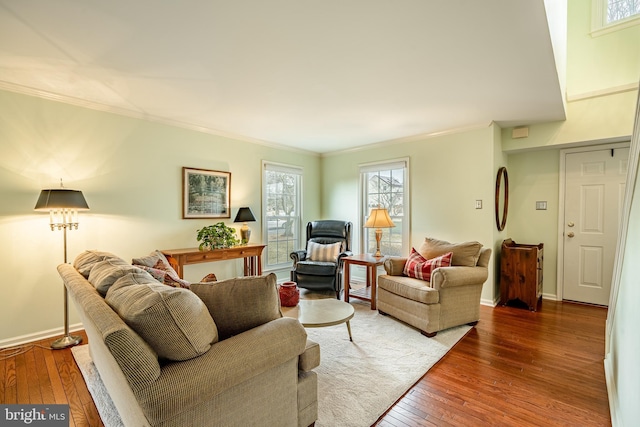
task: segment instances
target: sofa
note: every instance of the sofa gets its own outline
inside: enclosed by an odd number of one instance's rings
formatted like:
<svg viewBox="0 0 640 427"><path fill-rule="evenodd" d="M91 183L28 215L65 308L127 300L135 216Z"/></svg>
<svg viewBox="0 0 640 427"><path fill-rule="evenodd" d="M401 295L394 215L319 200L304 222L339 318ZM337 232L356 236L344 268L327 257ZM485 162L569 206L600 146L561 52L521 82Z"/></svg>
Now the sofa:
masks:
<svg viewBox="0 0 640 427"><path fill-rule="evenodd" d="M320 362L319 345L307 339L306 331L297 320L283 317L280 311L275 275L240 278L208 283L194 283L183 286L169 286L156 280L149 272L107 252L85 251L72 264L60 264L58 270L79 313L87 334L91 356L125 426L280 426L303 427L313 425L317 417L317 376L313 370Z"/></svg>
<svg viewBox="0 0 640 427"><path fill-rule="evenodd" d="M479 311L482 288L488 277L488 265L492 249L485 248L478 242L452 243L434 238L426 237L419 249L412 248L410 257L395 257L384 260L385 275L378 276L378 297L377 308L380 313L390 315L420 330L423 335L433 337L439 331L464 324L475 325L479 319Z"/></svg>

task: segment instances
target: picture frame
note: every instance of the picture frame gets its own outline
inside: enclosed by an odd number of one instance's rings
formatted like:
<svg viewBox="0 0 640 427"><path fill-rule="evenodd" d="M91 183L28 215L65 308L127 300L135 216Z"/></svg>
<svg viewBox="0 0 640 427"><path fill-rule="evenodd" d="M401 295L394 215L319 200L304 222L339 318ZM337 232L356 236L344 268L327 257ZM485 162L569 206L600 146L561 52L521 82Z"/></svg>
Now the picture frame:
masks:
<svg viewBox="0 0 640 427"><path fill-rule="evenodd" d="M183 167L182 181L183 205L183 219L222 218L230 218L230 195L231 173L229 172Z"/></svg>

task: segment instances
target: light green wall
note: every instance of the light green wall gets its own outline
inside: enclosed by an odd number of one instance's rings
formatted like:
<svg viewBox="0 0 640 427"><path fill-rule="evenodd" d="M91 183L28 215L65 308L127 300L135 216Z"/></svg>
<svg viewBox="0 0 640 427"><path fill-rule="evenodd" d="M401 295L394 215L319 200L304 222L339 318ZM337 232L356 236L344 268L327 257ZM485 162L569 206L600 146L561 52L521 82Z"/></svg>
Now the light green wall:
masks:
<svg viewBox="0 0 640 427"><path fill-rule="evenodd" d="M304 204L306 219L320 216L319 191L320 156L274 148L59 103L8 92L0 92L0 242L0 257L3 261L3 297L0 303L0 341L61 329L63 317L62 285L55 267L63 261L62 232L51 232L48 226L48 216L32 211L40 190L58 186L61 177L67 187L83 191L91 210L80 215L80 229L68 232L68 252L70 262L84 249L98 249L113 252L126 259L147 254L153 250L197 246L196 230L217 220L181 220L181 168L185 166L231 172L231 196L232 218L225 220L230 227L239 206L250 206L259 221L251 224L253 241L261 241L261 161L266 160L302 166L304 170ZM188 280L198 280L211 270L221 279L242 274L241 260L187 266L185 275ZM72 325L80 321L73 309L70 321Z"/></svg>
<svg viewBox="0 0 640 427"><path fill-rule="evenodd" d="M543 281L543 292L545 298L555 299L557 290L558 203L559 197L559 150L547 150L515 154L508 156L510 185L509 224L509 237L518 243L533 244L544 243ZM536 201L547 201L547 210L536 210Z"/></svg>
<svg viewBox="0 0 640 427"><path fill-rule="evenodd" d="M410 169L411 245L418 248L425 237L430 236L454 242L476 240L488 247L494 247L496 238L493 205L496 167L495 162L503 157L494 155L494 146L499 143L499 131L495 125L480 129L382 145L323 157L322 168L323 185L322 204L323 216L329 218L339 218L353 221L355 230L354 241L355 250L359 250L359 223L358 219L359 165L374 162L409 157ZM494 268L483 290L482 298L485 302L494 303L496 293ZM476 199L483 200L483 209L475 209Z"/></svg>
<svg viewBox="0 0 640 427"><path fill-rule="evenodd" d="M633 84L637 84L640 77L640 24L594 37L591 34L592 1L580 0L569 0L568 5L568 43L567 94L569 99L578 96L611 88Z"/></svg>

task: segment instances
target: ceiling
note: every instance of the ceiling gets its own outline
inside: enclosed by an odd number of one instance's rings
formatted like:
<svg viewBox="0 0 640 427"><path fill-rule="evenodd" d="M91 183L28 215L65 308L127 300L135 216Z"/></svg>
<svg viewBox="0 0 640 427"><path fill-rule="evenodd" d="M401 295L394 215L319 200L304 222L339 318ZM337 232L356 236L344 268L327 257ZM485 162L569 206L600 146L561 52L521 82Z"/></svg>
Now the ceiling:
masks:
<svg viewBox="0 0 640 427"><path fill-rule="evenodd" d="M493 121L504 127L565 119L562 86L557 69L544 0L193 0L171 1L145 0L0 0L0 88L89 107L254 141L326 153L402 138L486 125Z"/></svg>

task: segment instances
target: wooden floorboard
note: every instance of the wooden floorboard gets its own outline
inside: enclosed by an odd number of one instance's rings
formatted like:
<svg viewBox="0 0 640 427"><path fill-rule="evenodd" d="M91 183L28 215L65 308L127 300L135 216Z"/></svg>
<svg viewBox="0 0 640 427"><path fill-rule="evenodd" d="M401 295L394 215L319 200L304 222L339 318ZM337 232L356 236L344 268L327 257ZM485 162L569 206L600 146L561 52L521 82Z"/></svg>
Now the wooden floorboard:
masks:
<svg viewBox="0 0 640 427"><path fill-rule="evenodd" d="M544 300L538 312L518 308L481 306L481 321L467 335L391 408L374 425L379 427L490 426L611 426L603 364L604 354L604 335L607 309L600 307ZM70 404L70 426L103 426L85 383L69 349L51 351L49 338L23 347L27 350L20 354L3 351L0 360L0 398L2 403L49 403ZM80 333L86 343L86 334Z"/></svg>
<svg viewBox="0 0 640 427"><path fill-rule="evenodd" d="M604 337L607 312L606 308L563 302L544 301L537 312L515 307L481 307L481 321L374 425L381 426L398 426L398 408L437 425L502 425L506 426L545 425L606 426L611 424L604 371ZM423 425L412 418L406 425Z"/></svg>

